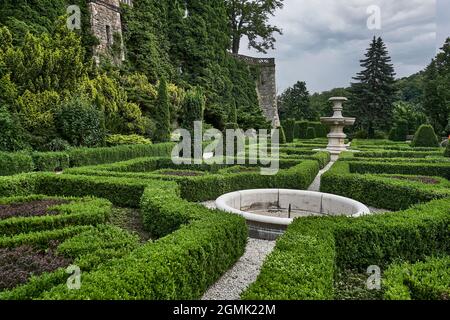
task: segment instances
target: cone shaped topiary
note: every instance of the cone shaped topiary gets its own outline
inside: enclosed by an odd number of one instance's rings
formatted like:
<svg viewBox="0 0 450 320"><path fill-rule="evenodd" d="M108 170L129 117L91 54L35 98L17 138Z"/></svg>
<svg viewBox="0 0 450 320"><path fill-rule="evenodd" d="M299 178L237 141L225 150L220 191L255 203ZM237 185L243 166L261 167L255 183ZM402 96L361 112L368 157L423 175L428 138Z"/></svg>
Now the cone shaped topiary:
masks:
<svg viewBox="0 0 450 320"><path fill-rule="evenodd" d="M437 137L433 128L431 125L424 125L420 126L416 133L414 137L414 139L411 145L413 147L439 147L439 143Z"/></svg>

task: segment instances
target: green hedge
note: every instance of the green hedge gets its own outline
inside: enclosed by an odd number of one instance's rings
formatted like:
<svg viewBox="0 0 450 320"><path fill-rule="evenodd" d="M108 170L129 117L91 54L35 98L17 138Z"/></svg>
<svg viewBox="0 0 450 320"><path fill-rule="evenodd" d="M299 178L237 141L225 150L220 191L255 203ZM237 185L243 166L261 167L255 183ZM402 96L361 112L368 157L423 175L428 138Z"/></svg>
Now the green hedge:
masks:
<svg viewBox="0 0 450 320"><path fill-rule="evenodd" d="M184 201L176 196L176 188L173 184L173 190L167 189L151 188L145 192L142 198L143 206L143 215L150 215L156 219L146 219L147 226L153 228L163 234L171 230L171 223L166 221L181 212L185 213L189 222L183 227L153 243L148 243L133 251L130 255L84 275L82 289L69 291L63 284L41 295L45 299L137 299L156 300L179 299L197 299L243 254L247 238L247 229L244 221L241 217L207 209Z"/></svg>
<svg viewBox="0 0 450 320"><path fill-rule="evenodd" d="M93 226L73 226L65 228L44 231L34 232L10 236L0 236L0 248L11 248L23 245L28 245L47 246L50 240L54 240L63 241L80 233L84 231L89 230Z"/></svg>
<svg viewBox="0 0 450 320"><path fill-rule="evenodd" d="M278 240L275 249L265 261L258 279L242 295L243 299L290 300L317 299L334 299L333 287L335 271L352 269L365 270L371 265L383 267L396 260L414 261L424 258L428 255L437 255L448 253L450 249L450 235L449 231L450 215L450 199L446 198L414 207L406 211L354 218L339 217L331 218L325 217L321 218L313 217L295 220L288 228L287 232Z"/></svg>
<svg viewBox="0 0 450 320"><path fill-rule="evenodd" d="M32 153L32 157L36 172L37 171L53 171L66 169L70 167L70 159L68 154L64 152L47 152L43 153L39 152L34 152L36 153Z"/></svg>
<svg viewBox="0 0 450 320"><path fill-rule="evenodd" d="M296 133L295 137L299 139L307 139L307 131L309 127L314 128L315 132L317 138L326 138L329 132L329 128L320 122L298 121L296 122L296 126L295 133Z"/></svg>
<svg viewBox="0 0 450 320"><path fill-rule="evenodd" d="M62 238L55 238L64 242L56 248L58 253L70 259L73 259L73 263L79 267L83 273L87 272L113 259L122 258L138 247L138 237L127 232L117 227L109 225L100 225L96 227L84 227L75 233L67 235L67 241ZM39 298L42 293L67 281L68 275L63 268L53 272L31 277L25 284L17 287L12 290L0 292L0 300L27 300ZM54 231L52 235L57 235Z"/></svg>
<svg viewBox="0 0 450 320"><path fill-rule="evenodd" d="M32 174L22 174L20 175L1 177L0 175L0 197L20 196L29 195L35 193L37 176Z"/></svg>
<svg viewBox="0 0 450 320"><path fill-rule="evenodd" d="M77 175L57 175L44 173L37 176L36 189L43 194L57 196L61 195L66 196L73 196L77 197L92 196L107 199L115 205L125 207L135 208L139 207L140 198L144 190L152 181L122 178L93 177Z"/></svg>
<svg viewBox="0 0 450 320"><path fill-rule="evenodd" d="M417 131L411 144L412 147L439 147L439 142L434 130L434 128L430 125L422 125Z"/></svg>
<svg viewBox="0 0 450 320"><path fill-rule="evenodd" d="M275 249L266 259L257 280L246 289L240 297L244 300L328 300L333 298L333 282L335 263L334 237L326 221L330 218L307 218L297 220L289 226L287 232L277 240Z"/></svg>
<svg viewBox="0 0 450 320"><path fill-rule="evenodd" d="M176 183L153 180L140 180L121 178L111 178L46 174L23 175L33 179L35 188L48 195L83 196L88 194L109 199L116 205L136 206L142 205L141 211L144 218L146 229L160 236L167 235L155 242L149 242L122 258L115 258L111 262L88 273L83 273L83 285L81 290L68 291L65 283L58 282L59 273L43 276L42 280L35 280L28 288L23 289L22 294L35 296L40 287L44 291L38 298L70 299L195 299L200 297L225 271L229 269L244 252L247 238L247 228L244 219L238 216L216 211L212 211L201 206L190 203L178 197L179 187ZM59 229L23 235L3 239L6 245L16 245L20 243L17 238L22 237L34 243L59 236L63 238L68 236ZM92 265L96 255L92 255L85 264ZM76 243L90 242L89 237L85 237ZM186 220L177 218L180 213L186 215ZM114 250L105 250L105 254L113 255ZM47 289L58 283L54 289ZM317 167L317 162L311 161ZM16 177L8 177L12 180Z"/></svg>
<svg viewBox="0 0 450 320"><path fill-rule="evenodd" d="M357 162L338 161L331 169L322 176L321 183L321 192L331 193L351 198L357 200L374 207L392 210L401 210L409 208L412 205L423 202L427 202L434 199L444 198L450 196L450 190L445 182L442 186L436 185L427 185L422 183L396 179L387 176L354 174L350 169L350 165L354 165ZM362 167L367 163L361 162Z"/></svg>
<svg viewBox="0 0 450 320"><path fill-rule="evenodd" d="M419 175L430 176L439 176L450 180L450 163L446 162L440 163L428 163L425 161L420 163L396 162L370 162L349 162L350 170L353 173L357 173L364 174L369 173L378 174L382 173L391 174Z"/></svg>
<svg viewBox="0 0 450 320"><path fill-rule="evenodd" d="M170 156L172 150L175 145L174 143L163 143L165 144L143 145L124 145L106 148L76 148L63 152L38 152L28 153L24 152L16 153L10 153L0 152L0 176L12 175L22 173L35 171L52 171L74 167L110 163L127 160L140 157L165 157Z"/></svg>
<svg viewBox="0 0 450 320"><path fill-rule="evenodd" d="M12 175L25 172L30 172L34 170L34 165L32 157L28 154L23 152L17 153L12 153L0 152L0 176Z"/></svg>
<svg viewBox="0 0 450 320"><path fill-rule="evenodd" d="M220 175L219 174L196 177L179 181L182 197L187 200L195 202L204 201L215 199L223 194L239 190L266 188L276 188L297 189L306 190L314 180L319 171L319 165L318 161L306 160L299 164L288 169L281 170L275 175L270 176L262 175L258 172L252 173L244 173Z"/></svg>
<svg viewBox="0 0 450 320"><path fill-rule="evenodd" d="M412 264L406 263L392 265L384 274L383 283L385 287L384 298L390 300L448 300L450 296L450 256L446 256L441 258L430 258L425 261Z"/></svg>
<svg viewBox="0 0 450 320"><path fill-rule="evenodd" d="M28 217L13 217L0 220L0 234L3 236L9 236L21 233L27 233L61 228L78 225L95 225L105 222L111 211L111 202L101 199L86 198L84 199L64 199L72 202L51 207L48 210L54 210L59 213L55 215L51 215ZM53 199L46 196L30 196L26 197L0 199L0 204L21 203L40 200Z"/></svg>

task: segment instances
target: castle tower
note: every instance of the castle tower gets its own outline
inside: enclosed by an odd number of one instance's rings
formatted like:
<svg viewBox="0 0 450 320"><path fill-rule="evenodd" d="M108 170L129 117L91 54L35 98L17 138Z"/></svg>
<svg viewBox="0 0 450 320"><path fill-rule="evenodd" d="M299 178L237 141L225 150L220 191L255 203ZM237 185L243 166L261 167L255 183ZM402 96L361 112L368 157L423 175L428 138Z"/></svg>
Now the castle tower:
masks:
<svg viewBox="0 0 450 320"><path fill-rule="evenodd" d="M276 66L274 58L257 58L240 55L235 55L235 57L245 62L249 65L257 66L259 70L259 77L256 84L259 104L267 120L271 122L273 127L276 128L281 126L278 111L277 97L276 78Z"/></svg>
<svg viewBox="0 0 450 320"><path fill-rule="evenodd" d="M91 29L93 33L98 39L100 43L94 49L94 57L98 63L99 55L108 53L109 48L114 44L116 34L122 35L122 29L120 3L121 2L132 6L132 0L90 0L88 4L89 8L91 24ZM120 60L124 62L125 58L123 47L123 43L121 43L121 55Z"/></svg>

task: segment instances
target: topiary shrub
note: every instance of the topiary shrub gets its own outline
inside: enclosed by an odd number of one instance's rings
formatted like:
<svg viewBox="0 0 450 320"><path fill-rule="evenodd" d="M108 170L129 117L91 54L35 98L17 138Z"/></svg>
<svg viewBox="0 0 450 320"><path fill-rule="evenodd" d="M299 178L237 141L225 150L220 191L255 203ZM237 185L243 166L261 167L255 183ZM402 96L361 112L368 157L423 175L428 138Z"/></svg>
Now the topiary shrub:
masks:
<svg viewBox="0 0 450 320"><path fill-rule="evenodd" d="M411 145L413 147L439 147L439 145L437 137L433 128L431 125L422 125L417 131L414 137L414 139Z"/></svg>
<svg viewBox="0 0 450 320"><path fill-rule="evenodd" d="M155 132L153 138L154 142L166 142L170 141L171 132L170 131L170 107L168 97L167 85L166 81L163 77L160 81L158 91L158 97L156 105L157 108L155 116L156 126Z"/></svg>
<svg viewBox="0 0 450 320"><path fill-rule="evenodd" d="M316 137L316 132L314 128L313 127L309 127L307 130L307 133L306 138L309 139L315 139Z"/></svg>
<svg viewBox="0 0 450 320"><path fill-rule="evenodd" d="M284 126L285 132L286 141L287 143L291 143L294 141L295 133L294 135L295 125L295 120L293 119L287 119Z"/></svg>

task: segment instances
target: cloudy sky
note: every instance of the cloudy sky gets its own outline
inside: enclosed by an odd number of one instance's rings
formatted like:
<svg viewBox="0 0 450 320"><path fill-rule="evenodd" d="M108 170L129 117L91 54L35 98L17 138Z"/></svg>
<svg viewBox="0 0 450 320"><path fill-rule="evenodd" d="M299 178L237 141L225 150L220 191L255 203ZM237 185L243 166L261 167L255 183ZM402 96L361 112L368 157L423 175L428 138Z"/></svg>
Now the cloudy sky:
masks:
<svg viewBox="0 0 450 320"><path fill-rule="evenodd" d="M408 76L424 68L436 53L436 48L442 45L446 37L450 35L450 0L285 0L285 9L278 11L271 23L283 28L283 35L277 37L276 50L267 54L277 59L277 79L279 93L299 80L306 81L310 93L323 91L338 87L348 86L353 76L360 70L359 62L374 35L382 36L388 46L398 77ZM366 11L373 5L380 7L381 21L381 30L371 30L367 27L370 14ZM252 50L248 50L245 40L242 45L241 54L263 56Z"/></svg>

